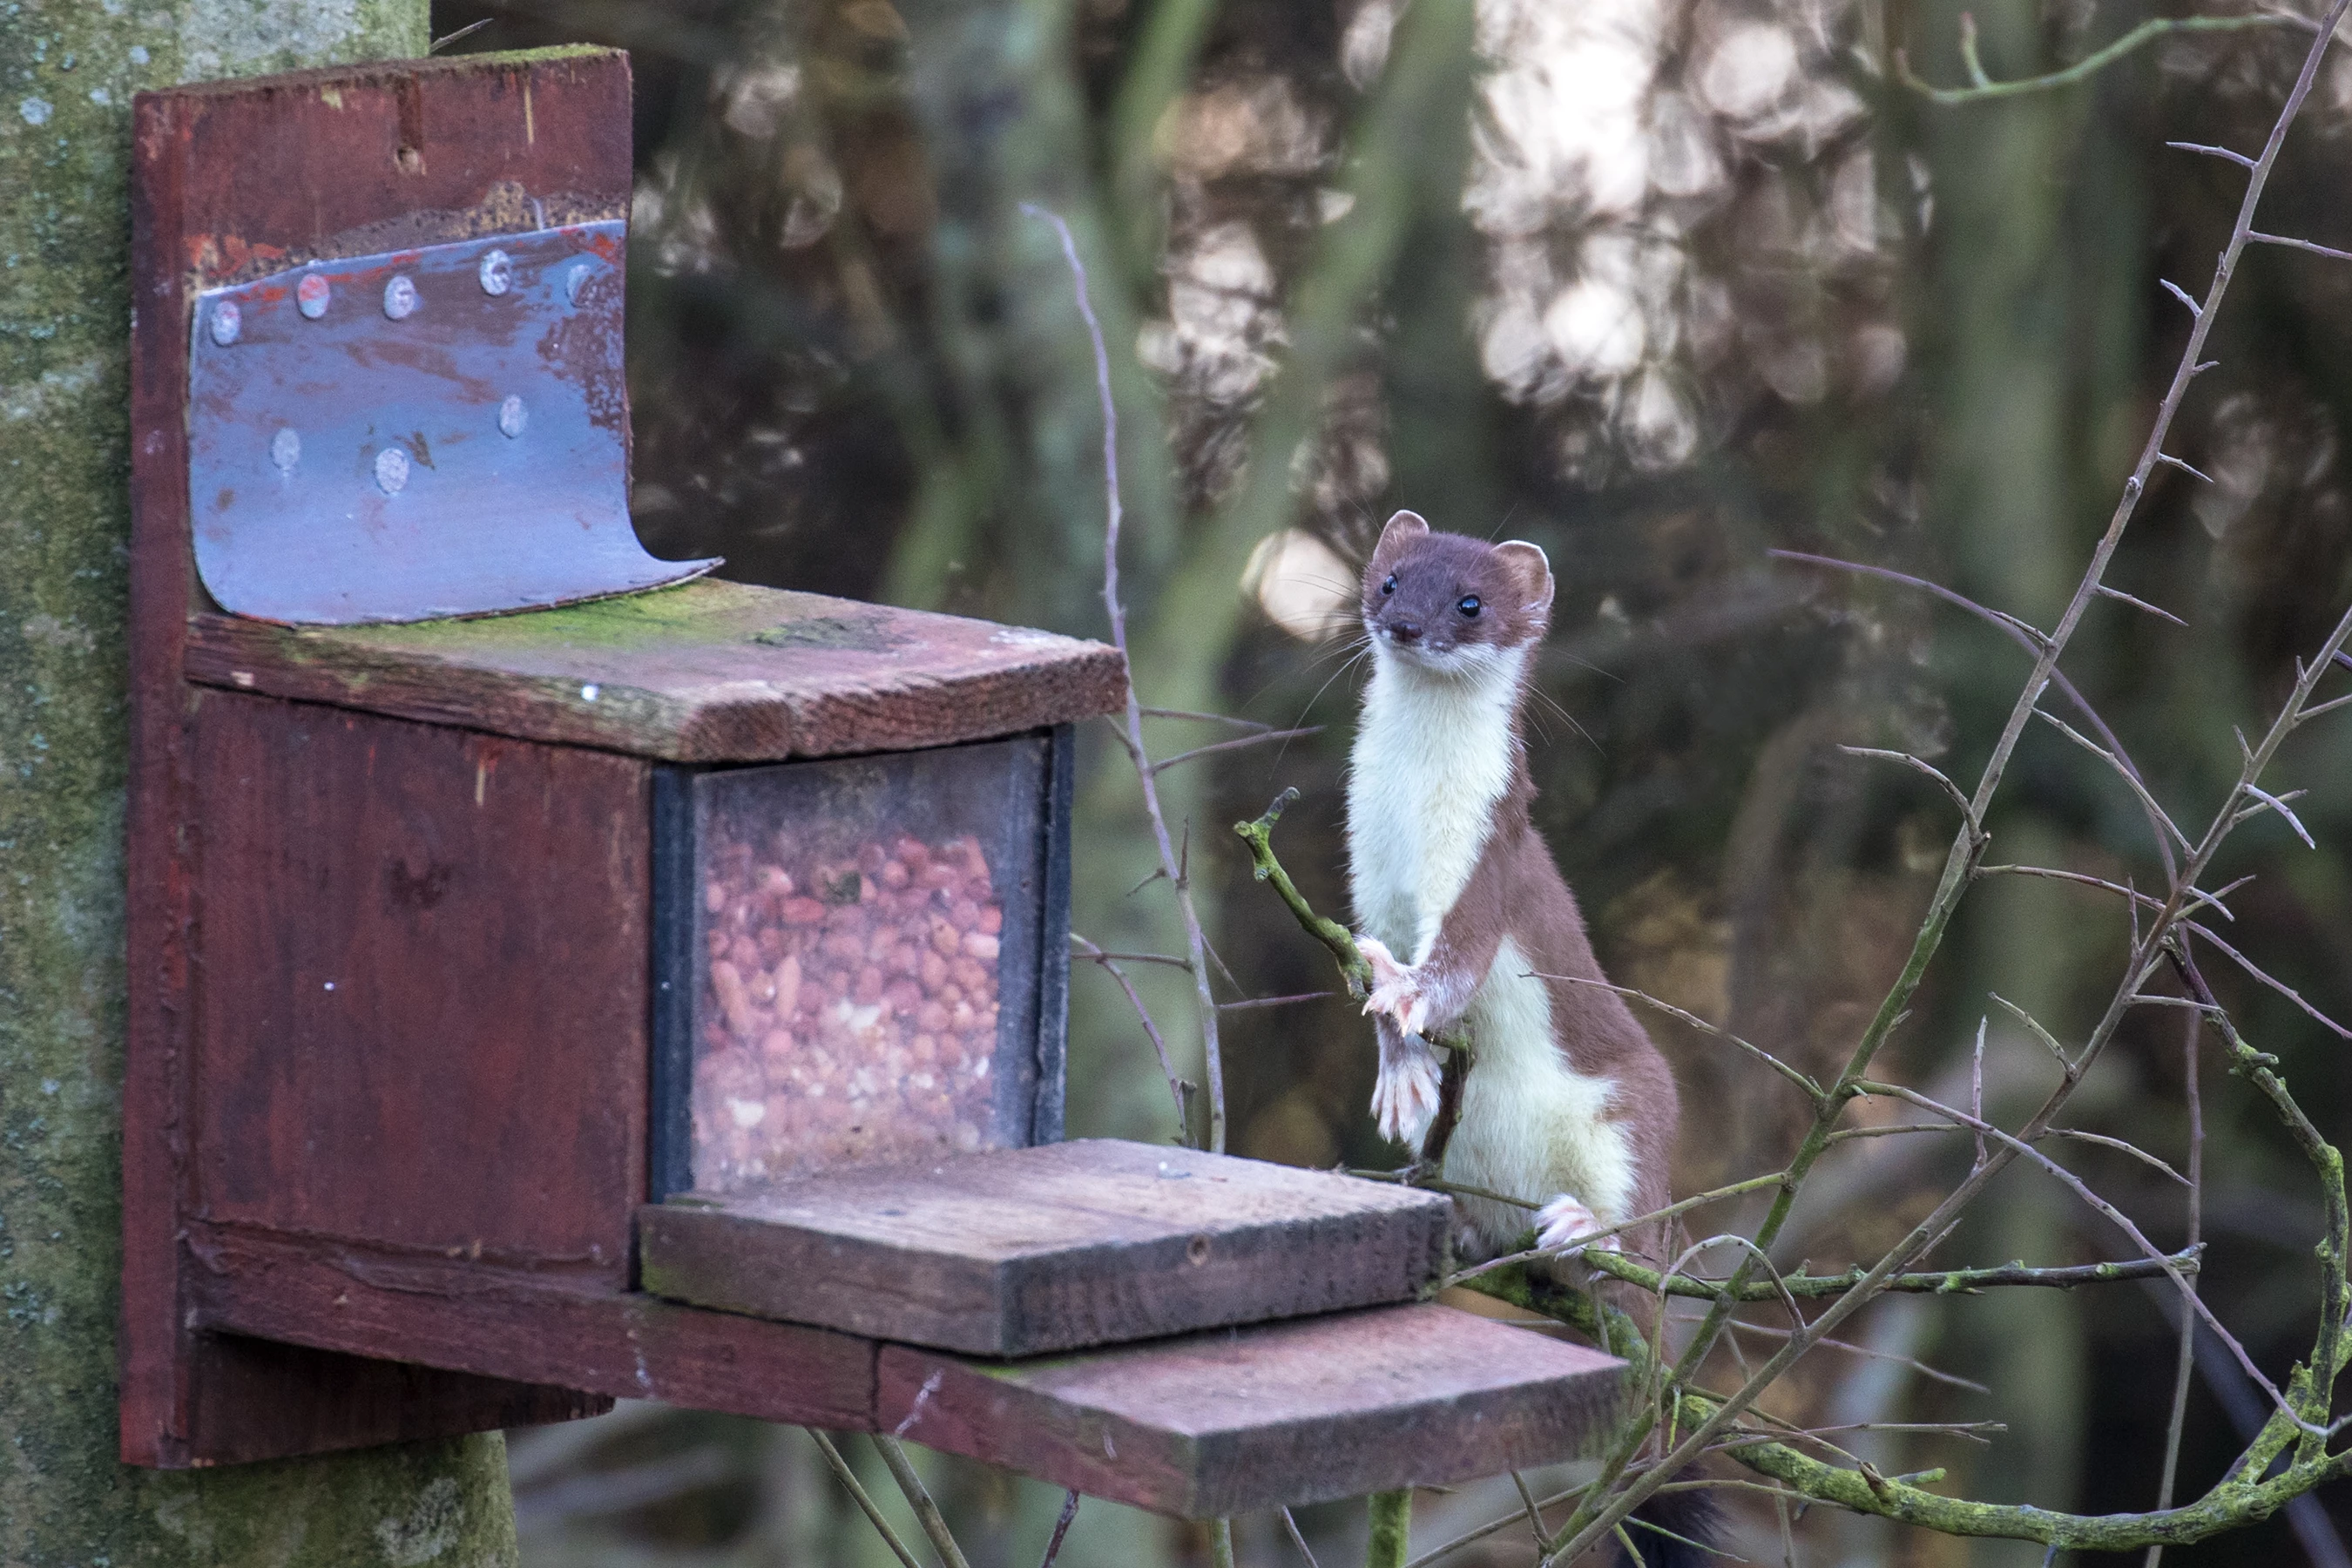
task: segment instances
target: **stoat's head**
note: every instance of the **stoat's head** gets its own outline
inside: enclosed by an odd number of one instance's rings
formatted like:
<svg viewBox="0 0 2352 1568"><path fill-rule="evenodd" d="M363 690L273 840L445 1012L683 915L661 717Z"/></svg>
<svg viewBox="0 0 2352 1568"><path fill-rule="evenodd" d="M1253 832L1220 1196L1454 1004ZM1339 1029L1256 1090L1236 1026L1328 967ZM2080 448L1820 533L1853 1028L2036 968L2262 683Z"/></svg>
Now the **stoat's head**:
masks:
<svg viewBox="0 0 2352 1568"><path fill-rule="evenodd" d="M1516 541L1494 544L1464 535L1434 531L1413 511L1399 511L1387 522L1363 577L1360 604L1363 623L1381 657L1434 673L1469 675L1495 668L1543 637L1555 590L1546 554L1534 544Z"/></svg>

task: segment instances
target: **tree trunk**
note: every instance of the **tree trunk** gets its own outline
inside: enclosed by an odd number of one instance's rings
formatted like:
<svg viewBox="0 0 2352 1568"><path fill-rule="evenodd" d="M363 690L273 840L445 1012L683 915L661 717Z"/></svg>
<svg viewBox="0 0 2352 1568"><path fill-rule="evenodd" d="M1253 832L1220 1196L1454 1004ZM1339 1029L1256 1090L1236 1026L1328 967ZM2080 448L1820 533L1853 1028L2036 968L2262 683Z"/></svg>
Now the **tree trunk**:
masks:
<svg viewBox="0 0 2352 1568"><path fill-rule="evenodd" d="M501 1439L495 1435L288 1462L167 1474L118 1462L114 1352L120 1264L120 1092L123 1014L126 544L128 528L127 204L131 98L140 88L425 51L426 0L36 0L0 26L0 1562L26 1568L93 1564L479 1564L512 1563L516 1546Z"/></svg>

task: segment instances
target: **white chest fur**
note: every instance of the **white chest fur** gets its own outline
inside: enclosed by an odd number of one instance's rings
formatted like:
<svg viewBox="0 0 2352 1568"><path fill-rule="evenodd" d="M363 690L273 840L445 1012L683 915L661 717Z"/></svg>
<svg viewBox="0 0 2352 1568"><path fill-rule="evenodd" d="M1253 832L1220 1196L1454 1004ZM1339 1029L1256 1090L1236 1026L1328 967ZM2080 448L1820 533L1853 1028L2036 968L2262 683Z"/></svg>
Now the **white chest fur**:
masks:
<svg viewBox="0 0 2352 1568"><path fill-rule="evenodd" d="M1423 960L1475 865L1494 808L1509 782L1512 742L1509 725L1528 649L1499 650L1458 673L1436 673L1396 656L1376 637L1359 732L1351 755L1348 796L1350 889L1359 928L1414 963Z"/></svg>
<svg viewBox="0 0 2352 1568"><path fill-rule="evenodd" d="M1464 1021L1475 1048L1475 1066L1466 1079L1462 1115L1444 1163L1449 1179L1540 1204L1561 1193L1574 1195L1612 1224L1633 1216L1635 1180L1632 1145L1624 1124L1608 1116L1617 1088L1612 1079L1577 1073L1556 1046L1549 987L1528 974L1531 965L1516 942L1506 938ZM1527 1209L1464 1198L1461 1210L1490 1247L1506 1246L1532 1222Z"/></svg>

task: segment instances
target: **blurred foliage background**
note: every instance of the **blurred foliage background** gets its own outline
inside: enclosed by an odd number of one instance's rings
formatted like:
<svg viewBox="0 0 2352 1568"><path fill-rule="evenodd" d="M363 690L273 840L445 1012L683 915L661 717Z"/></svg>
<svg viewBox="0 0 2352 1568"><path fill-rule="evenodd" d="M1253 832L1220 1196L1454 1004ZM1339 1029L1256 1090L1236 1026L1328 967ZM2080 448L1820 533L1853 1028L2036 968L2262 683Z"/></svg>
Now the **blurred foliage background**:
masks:
<svg viewBox="0 0 2352 1568"><path fill-rule="evenodd" d="M638 170L629 320L638 526L659 554L725 554L727 575L1103 636L1101 438L1089 353L1054 235L1019 205L1048 205L1074 226L1108 333L1122 422L1135 678L1146 703L1328 727L1312 738L1208 758L1163 775L1232 999L1324 990L1330 971L1262 888L1225 826L1299 785L1277 847L1319 908L1344 910L1339 792L1359 674L1345 605L1360 556L1391 509L1546 548L1560 584L1535 750L1539 816L1618 982L1646 988L1820 1073L1842 1059L1906 949L1953 826L1934 789L1837 745L1905 747L1969 781L2027 667L2003 635L1910 587L1773 560L1775 547L1892 566L2046 625L2104 526L2189 323L2158 278L2202 292L2243 175L2166 140L2258 148L2308 37L2271 28L2168 40L2068 90L1942 108L1897 84L1898 52L1928 81L1964 81L1949 0L439 0L434 27L467 50L595 40L634 51ZM2107 580L2189 622L2098 605L2067 661L2175 813L2200 820L2238 765L2231 724L2257 724L2352 587L2343 435L2352 413L2352 267L2259 247L2242 266L2174 444L2211 482L2163 473ZM1970 1495L2098 1510L2151 1507L2174 1363L2168 1300L2125 1287L1877 1304L1847 1351L1808 1360L1776 1407L1824 1421L2005 1421L1990 1443L1877 1433L1856 1444L1888 1473L1943 1464ZM600 1421L513 1439L527 1563L862 1565L887 1561L798 1431L630 1405ZM2114 980L2124 917L2098 894L2013 879L1979 890L1882 1070L1952 1099L1990 990L2077 1033ZM2352 734L2335 720L2295 742L2284 766L2316 851L2273 818L2232 840L2234 941L2324 1009L2352 1014ZM2308 1337L2319 1206L2263 1110L2208 1072L2207 1292L2273 1376ZM1369 1122L1370 1029L1332 1000L1223 1015L1233 1149L1297 1164L1394 1164ZM2030 735L1994 819L1995 856L2147 881L2155 864L2146 821L2110 773L2047 732ZM1109 948L1182 949L1145 829L1132 771L1106 731L1081 782L1076 928ZM1874 1256L1962 1169L1958 1140L1850 1142L1813 1183L1784 1250L1824 1268ZM1680 1192L1774 1168L1798 1135L1800 1103L1700 1036L1659 1026L1685 1101ZM1104 974L1073 979L1072 1131L1171 1138L1171 1101L1134 1016ZM2278 167L2262 227L2352 245L2352 51L2336 52ZM2177 1015L2145 1009L2078 1103L2077 1124L2184 1158L2186 1074ZM1946 1263L2116 1257L2097 1218L2021 1164L1937 1256ZM1989 0L1973 13L1996 79L2054 69L2153 15L2130 0ZM2207 970L2334 1139L2347 1133L2346 1044L2215 960ZM1048 1488L940 1460L932 1473L976 1565L1035 1562L1061 1498ZM1819 1510L1798 1525L1801 1562L2035 1563L2040 1548L1913 1536ZM1205 1562L1199 1531L1090 1502L1063 1557L1070 1564ZM2347 1562L2327 1493L2287 1519L2173 1556L2183 1563ZM2183 1495L2220 1473L2258 1395L2210 1355L2192 1400ZM2166 1246L2183 1233L2181 1188L2119 1153L2075 1143L2065 1156ZM2040 1100L2049 1061L1992 1008L1987 1100L2012 1114ZM1517 1509L1508 1480L1421 1501L1417 1546ZM1199 1042L1182 975L1153 973L1145 994L1178 1047ZM1360 1508L1301 1516L1326 1563L1360 1552ZM1244 1564L1297 1561L1272 1519L1238 1524ZM1507 1531L1450 1562L1526 1563L1524 1532ZM1744 1558L1781 1560L1769 1514L1741 1521ZM1160 755L1213 737L1158 721Z"/></svg>

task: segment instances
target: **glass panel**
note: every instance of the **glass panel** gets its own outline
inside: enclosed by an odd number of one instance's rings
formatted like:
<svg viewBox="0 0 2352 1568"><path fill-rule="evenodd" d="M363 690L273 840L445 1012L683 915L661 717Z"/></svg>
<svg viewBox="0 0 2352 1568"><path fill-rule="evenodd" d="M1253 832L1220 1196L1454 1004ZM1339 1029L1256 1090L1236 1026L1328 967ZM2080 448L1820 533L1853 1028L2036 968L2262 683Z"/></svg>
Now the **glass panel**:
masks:
<svg viewBox="0 0 2352 1568"><path fill-rule="evenodd" d="M1026 1143L1036 1080L1038 948L1044 886L1047 742L1034 739L841 761L710 772L693 776L694 909L690 1175L695 1190L725 1194L822 1166L919 1158L940 1152Z"/></svg>

